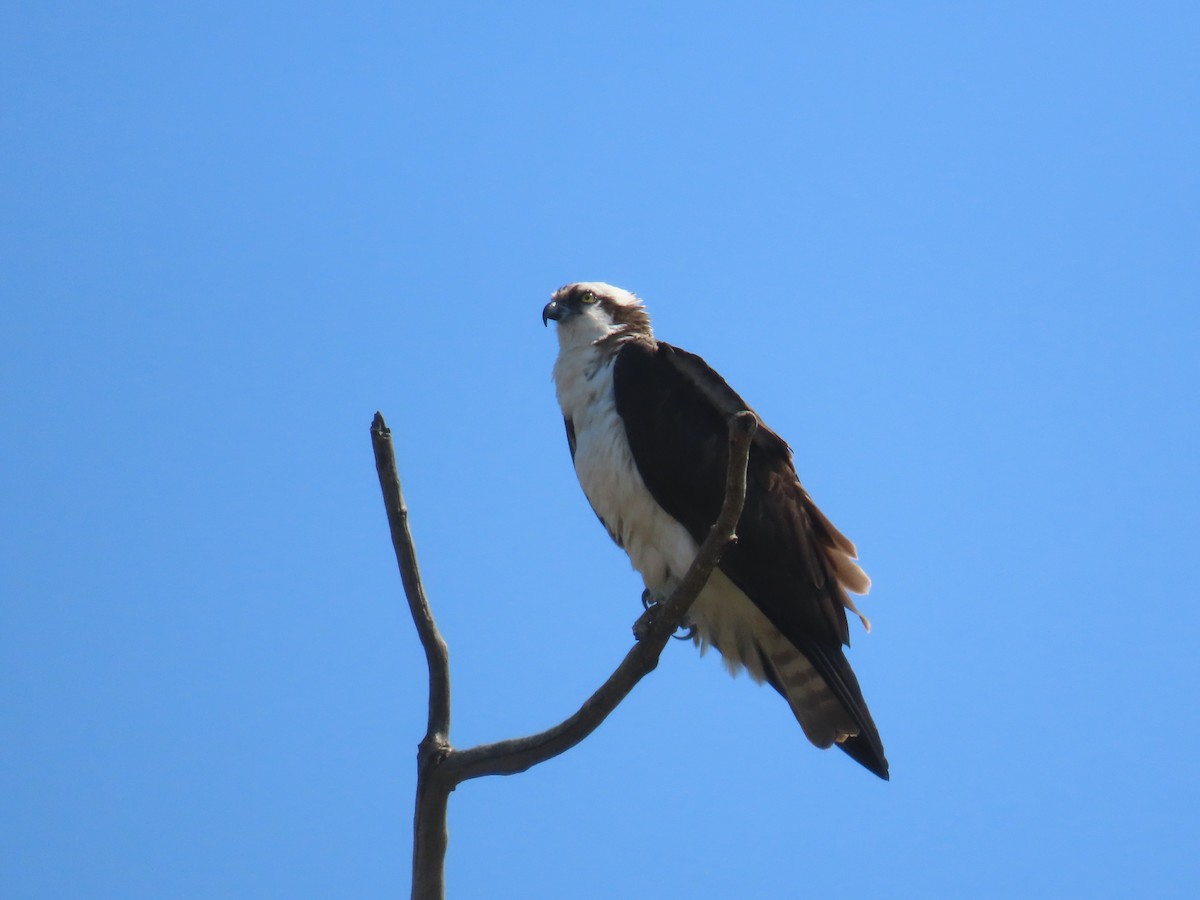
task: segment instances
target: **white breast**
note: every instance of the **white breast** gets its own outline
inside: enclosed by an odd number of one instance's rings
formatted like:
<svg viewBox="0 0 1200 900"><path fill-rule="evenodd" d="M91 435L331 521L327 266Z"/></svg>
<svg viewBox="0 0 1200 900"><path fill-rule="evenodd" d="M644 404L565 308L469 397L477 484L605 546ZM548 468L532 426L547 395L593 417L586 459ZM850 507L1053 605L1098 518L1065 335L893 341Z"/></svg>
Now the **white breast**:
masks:
<svg viewBox="0 0 1200 900"><path fill-rule="evenodd" d="M553 371L558 397L564 416L574 424L576 443L574 462L577 476L592 507L629 556L633 567L640 573L647 588L660 594L669 593L686 572L699 548L689 533L654 500L636 467L622 421L616 409L613 382L614 356L602 357L594 345L563 346ZM761 662L753 647L753 636L774 630L763 615L727 578L717 571L691 609L690 620L696 625L702 648L715 641L720 644L725 664L734 672L744 664L758 681L763 679Z"/></svg>
<svg viewBox="0 0 1200 900"><path fill-rule="evenodd" d="M664 590L672 577L681 577L698 549L688 532L656 503L647 489L635 465L621 418L617 413L613 389L614 355L603 360L594 346L561 352L554 371L559 403L575 430L576 444L574 464L582 488L599 517L629 555L634 568L641 573L648 589Z"/></svg>

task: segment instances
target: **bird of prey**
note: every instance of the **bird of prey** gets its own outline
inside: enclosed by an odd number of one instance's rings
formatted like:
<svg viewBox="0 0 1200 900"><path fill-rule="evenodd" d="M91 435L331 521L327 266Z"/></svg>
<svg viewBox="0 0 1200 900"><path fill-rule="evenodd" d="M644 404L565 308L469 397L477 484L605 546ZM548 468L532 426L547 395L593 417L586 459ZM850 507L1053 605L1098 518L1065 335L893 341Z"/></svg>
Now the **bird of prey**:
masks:
<svg viewBox="0 0 1200 900"><path fill-rule="evenodd" d="M655 338L646 308L635 295L602 282L583 282L561 287L542 311L543 323L555 319L560 350L552 372L575 470L588 501L614 541L626 551L652 597L666 598L683 577L722 506L726 479L729 416L749 406L702 358ZM882 742L843 650L849 639L846 609L863 618L846 592L866 594L871 581L856 563L856 547L821 513L797 478L789 445L761 421L750 448L745 506L733 543L690 610L687 623L701 651L714 646L732 674L743 668L759 683L766 681L784 697L808 739L821 749L836 745L878 777L889 778Z"/></svg>

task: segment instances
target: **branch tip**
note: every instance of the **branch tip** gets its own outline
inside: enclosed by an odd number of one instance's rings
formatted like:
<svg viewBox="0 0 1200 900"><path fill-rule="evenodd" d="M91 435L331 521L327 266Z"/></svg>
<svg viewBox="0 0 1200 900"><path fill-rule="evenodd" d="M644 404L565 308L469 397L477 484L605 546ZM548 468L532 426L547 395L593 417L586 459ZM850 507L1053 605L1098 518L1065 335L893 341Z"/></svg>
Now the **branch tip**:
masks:
<svg viewBox="0 0 1200 900"><path fill-rule="evenodd" d="M731 440L735 440L738 435L744 435L753 436L757 429L758 425L758 418L751 410L741 410L733 415L730 424Z"/></svg>

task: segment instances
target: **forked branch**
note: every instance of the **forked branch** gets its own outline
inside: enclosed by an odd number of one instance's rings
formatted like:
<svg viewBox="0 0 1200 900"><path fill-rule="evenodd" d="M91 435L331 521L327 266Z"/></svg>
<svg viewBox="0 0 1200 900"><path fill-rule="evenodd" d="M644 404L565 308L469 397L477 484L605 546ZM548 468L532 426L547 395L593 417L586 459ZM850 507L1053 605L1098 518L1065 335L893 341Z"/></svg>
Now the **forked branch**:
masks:
<svg viewBox="0 0 1200 900"><path fill-rule="evenodd" d="M449 793L462 781L482 776L516 774L564 752L588 737L656 664L666 644L681 623L735 534L745 500L747 461L758 418L744 409L729 419L730 448L723 506L685 577L671 596L639 621L638 640L613 673L575 713L560 724L538 734L457 751L449 745L450 689L447 647L439 633L422 585L396 467L390 430L377 412L371 430L376 462L396 555L408 601L427 659L430 680L428 729L418 751L418 778L414 819L413 900L439 900L444 897L444 861L447 844L447 809Z"/></svg>

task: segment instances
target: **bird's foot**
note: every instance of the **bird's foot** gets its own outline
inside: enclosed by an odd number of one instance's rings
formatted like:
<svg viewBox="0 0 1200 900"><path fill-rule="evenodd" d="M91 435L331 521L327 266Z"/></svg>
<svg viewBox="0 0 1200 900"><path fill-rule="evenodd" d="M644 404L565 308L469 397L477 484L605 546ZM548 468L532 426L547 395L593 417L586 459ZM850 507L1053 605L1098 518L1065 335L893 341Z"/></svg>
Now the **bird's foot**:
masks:
<svg viewBox="0 0 1200 900"><path fill-rule="evenodd" d="M640 642L648 635L656 616L657 608L665 598L647 588L642 592L641 599L644 611L635 622L633 626L634 639Z"/></svg>
<svg viewBox="0 0 1200 900"><path fill-rule="evenodd" d="M642 594L641 600L645 611L634 623L633 630L635 640L641 641L648 635L657 614L658 608L667 600L670 595L646 589ZM696 632L695 626L691 624L681 624L678 632L672 636L678 640L692 640Z"/></svg>

